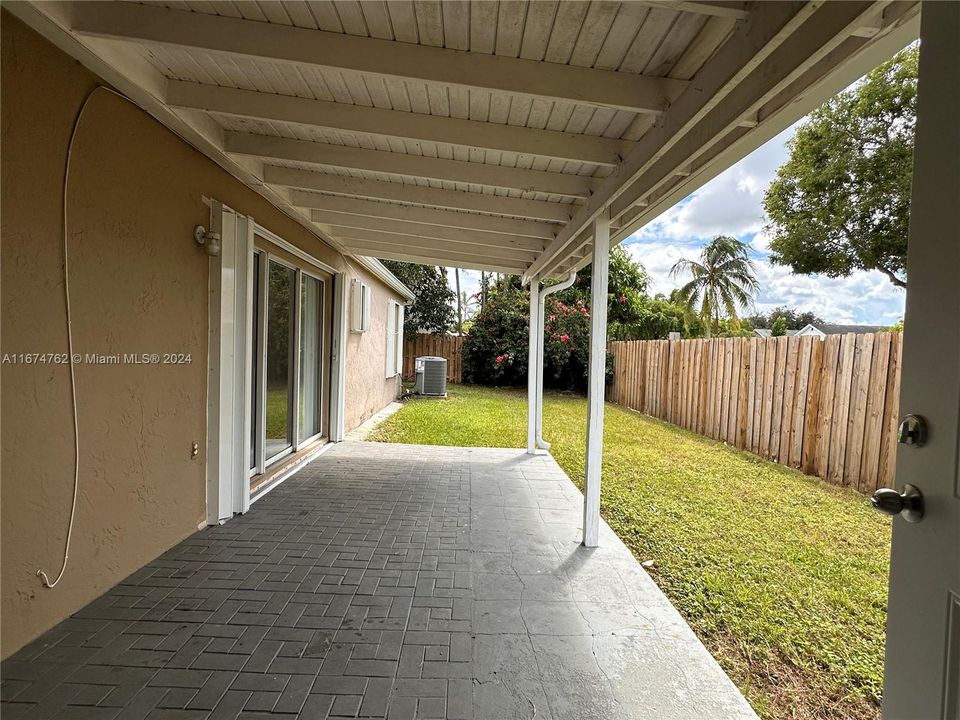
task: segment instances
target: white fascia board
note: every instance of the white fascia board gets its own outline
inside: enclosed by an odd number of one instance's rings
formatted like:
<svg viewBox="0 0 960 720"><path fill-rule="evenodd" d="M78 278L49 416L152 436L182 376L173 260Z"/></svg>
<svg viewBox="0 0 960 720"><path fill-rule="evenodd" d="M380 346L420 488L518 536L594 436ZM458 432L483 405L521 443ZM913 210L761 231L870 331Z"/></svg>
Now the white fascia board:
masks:
<svg viewBox="0 0 960 720"><path fill-rule="evenodd" d="M387 268L381 261L375 258L361 255L354 255L355 258L363 267L406 300L408 305L417 299L413 292L404 284L391 272Z"/></svg>

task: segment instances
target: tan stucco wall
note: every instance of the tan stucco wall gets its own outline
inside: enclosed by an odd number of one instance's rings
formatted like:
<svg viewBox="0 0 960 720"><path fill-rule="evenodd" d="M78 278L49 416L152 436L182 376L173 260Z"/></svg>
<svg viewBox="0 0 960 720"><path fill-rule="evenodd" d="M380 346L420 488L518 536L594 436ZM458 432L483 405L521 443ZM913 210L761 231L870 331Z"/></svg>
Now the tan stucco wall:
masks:
<svg viewBox="0 0 960 720"><path fill-rule="evenodd" d="M43 589L35 572L42 567L53 577L60 568L72 489L73 444L68 366L4 364L0 370L2 401L2 573L0 577L0 654L3 658L198 528L205 515L206 359L208 260L190 236L194 225L210 223L202 195L218 199L338 269L344 260L325 244L131 104L111 94L99 91L89 104L74 147L69 204L70 275L75 349L80 353L175 352L192 354L192 364L163 366L76 366L80 443L80 493L69 568L57 589ZM62 268L62 187L68 135L81 103L100 80L3 11L2 30L2 326L1 353L65 353L67 348ZM190 458L194 441L200 446L199 457ZM351 393L364 382L350 382Z"/></svg>
<svg viewBox="0 0 960 720"><path fill-rule="evenodd" d="M345 378L345 427L348 432L399 396L400 377L386 378L386 330L388 301L405 302L402 298L355 262L350 262L348 268L349 278L357 278L371 287L371 317L369 330L362 333L348 332L347 345L347 364Z"/></svg>

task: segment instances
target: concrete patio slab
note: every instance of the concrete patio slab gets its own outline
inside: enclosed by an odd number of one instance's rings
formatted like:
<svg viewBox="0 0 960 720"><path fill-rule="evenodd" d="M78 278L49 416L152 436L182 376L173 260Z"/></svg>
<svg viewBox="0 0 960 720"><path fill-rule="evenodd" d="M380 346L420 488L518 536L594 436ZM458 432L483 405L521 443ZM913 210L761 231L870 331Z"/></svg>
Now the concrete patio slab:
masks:
<svg viewBox="0 0 960 720"><path fill-rule="evenodd" d="M255 504L248 514L191 536L1 664L3 720L58 718L438 718L491 720L514 719L755 718L753 711L669 602L610 529L601 525L601 547L589 551L580 545L582 496L550 456L529 456L519 450L433 447L347 442L326 453Z"/></svg>

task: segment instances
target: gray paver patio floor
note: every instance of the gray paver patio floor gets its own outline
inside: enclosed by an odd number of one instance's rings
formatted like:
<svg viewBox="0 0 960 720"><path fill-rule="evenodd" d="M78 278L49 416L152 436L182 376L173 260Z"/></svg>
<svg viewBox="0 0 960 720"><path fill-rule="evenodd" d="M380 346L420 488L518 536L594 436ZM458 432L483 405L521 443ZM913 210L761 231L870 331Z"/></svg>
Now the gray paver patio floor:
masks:
<svg viewBox="0 0 960 720"><path fill-rule="evenodd" d="M583 498L551 457L499 449L429 447L350 442L332 449L256 503L248 514L191 536L5 661L1 667L3 720L62 718L342 718L573 718L752 718L750 707L648 576L604 523L600 548L588 551L579 544Z"/></svg>

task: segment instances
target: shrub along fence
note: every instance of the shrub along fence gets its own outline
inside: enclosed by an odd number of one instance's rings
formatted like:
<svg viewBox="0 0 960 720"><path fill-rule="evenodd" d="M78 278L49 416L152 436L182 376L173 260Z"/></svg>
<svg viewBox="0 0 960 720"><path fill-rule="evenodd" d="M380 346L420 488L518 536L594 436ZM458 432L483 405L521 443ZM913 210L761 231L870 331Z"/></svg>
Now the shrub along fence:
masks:
<svg viewBox="0 0 960 720"><path fill-rule="evenodd" d="M465 336L433 335L424 333L405 341L402 379L409 381L413 381L415 372L415 358L421 356L432 356L447 358L447 376L448 382L462 382L462 352Z"/></svg>
<svg viewBox="0 0 960 720"><path fill-rule="evenodd" d="M826 480L867 493L893 483L900 381L901 333L831 335L822 341L814 337L728 338L704 340L615 341L609 344L614 364L614 382L608 398L614 402L743 449Z"/></svg>

